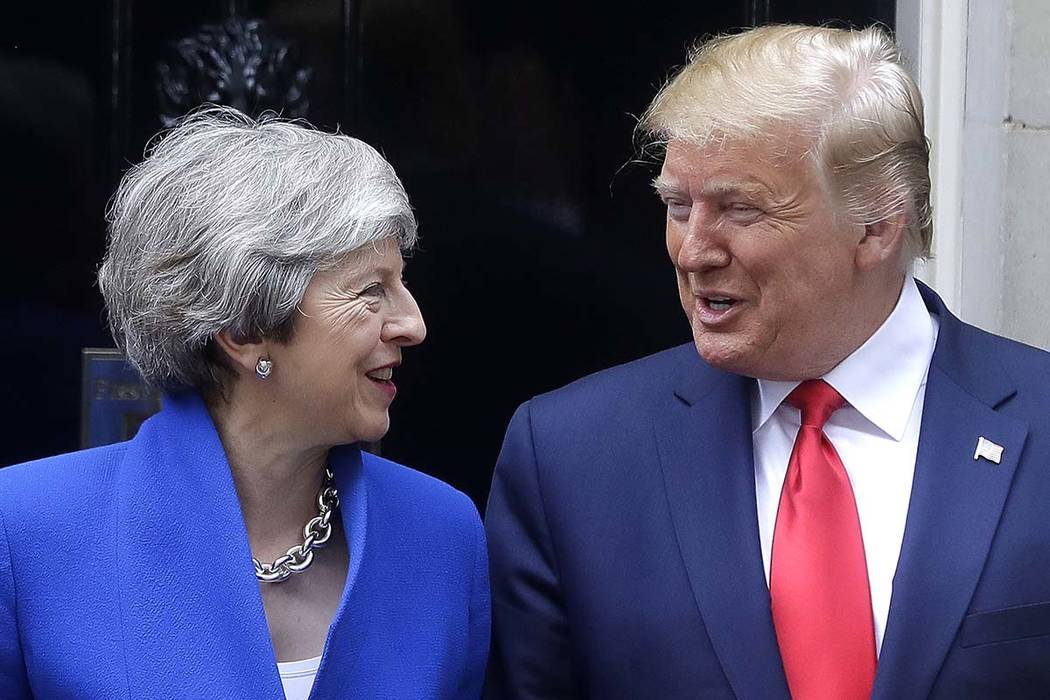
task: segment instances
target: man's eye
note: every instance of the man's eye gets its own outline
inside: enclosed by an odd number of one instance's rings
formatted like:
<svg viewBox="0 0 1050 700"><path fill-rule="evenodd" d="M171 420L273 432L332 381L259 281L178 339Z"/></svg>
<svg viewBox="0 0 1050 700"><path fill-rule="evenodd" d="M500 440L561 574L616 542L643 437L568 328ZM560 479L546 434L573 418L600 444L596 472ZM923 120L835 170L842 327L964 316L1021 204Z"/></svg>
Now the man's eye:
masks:
<svg viewBox="0 0 1050 700"><path fill-rule="evenodd" d="M743 202L731 202L725 208L732 213L747 214L751 214L758 213L760 210L753 205Z"/></svg>
<svg viewBox="0 0 1050 700"><path fill-rule="evenodd" d="M691 208L689 204L676 200L667 200L666 203L668 214L672 219L680 221L688 220Z"/></svg>

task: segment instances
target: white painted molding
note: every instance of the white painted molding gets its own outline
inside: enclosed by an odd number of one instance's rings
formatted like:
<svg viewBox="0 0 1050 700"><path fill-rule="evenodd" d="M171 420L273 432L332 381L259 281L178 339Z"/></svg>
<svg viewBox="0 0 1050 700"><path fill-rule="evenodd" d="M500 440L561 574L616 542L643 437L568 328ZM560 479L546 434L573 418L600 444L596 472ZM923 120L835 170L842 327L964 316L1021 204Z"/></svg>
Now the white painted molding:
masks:
<svg viewBox="0 0 1050 700"><path fill-rule="evenodd" d="M931 143L932 202L935 222L932 261L917 267L916 274L936 288L950 309L959 314L962 300L963 186L964 125L966 88L968 0L899 0L897 9L898 37L902 49L914 68L924 97L926 131Z"/></svg>

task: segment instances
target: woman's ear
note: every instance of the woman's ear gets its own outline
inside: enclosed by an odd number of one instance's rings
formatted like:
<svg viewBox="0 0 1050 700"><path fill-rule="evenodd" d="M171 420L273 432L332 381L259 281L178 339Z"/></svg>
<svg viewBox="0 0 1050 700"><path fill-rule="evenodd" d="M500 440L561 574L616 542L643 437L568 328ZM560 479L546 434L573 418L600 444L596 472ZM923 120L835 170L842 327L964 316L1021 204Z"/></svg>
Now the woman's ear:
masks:
<svg viewBox="0 0 1050 700"><path fill-rule="evenodd" d="M227 329L217 334L214 338L217 347L225 354L231 365L235 367L238 375L257 373L260 363L264 366L270 362L269 349L269 343L265 340L258 337L243 338L238 336Z"/></svg>

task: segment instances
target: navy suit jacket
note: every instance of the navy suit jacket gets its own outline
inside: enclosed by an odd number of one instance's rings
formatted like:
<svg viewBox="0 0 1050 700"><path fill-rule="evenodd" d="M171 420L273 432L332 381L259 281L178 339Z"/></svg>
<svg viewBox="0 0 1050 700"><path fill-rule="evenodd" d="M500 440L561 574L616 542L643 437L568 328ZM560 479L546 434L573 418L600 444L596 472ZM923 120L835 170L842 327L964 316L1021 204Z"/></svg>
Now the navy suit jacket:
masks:
<svg viewBox="0 0 1050 700"><path fill-rule="evenodd" d="M89 700L162 698L281 699L283 695L239 503L221 443L201 400L194 395L166 399L164 410L147 421L130 442L0 469L0 698L81 698ZM328 458L339 491L350 562L344 594L330 629L311 699L477 699L480 695L489 638L487 563L481 521L470 499L435 479L349 446L332 450Z"/></svg>
<svg viewBox="0 0 1050 700"><path fill-rule="evenodd" d="M710 368L690 344L597 374L524 404L513 417L495 474L486 520L490 548L494 634L487 689L489 698L638 698L735 698L765 700L789 697L772 621L758 535L749 396L753 381ZM1050 355L960 323L928 288L920 288L929 310L939 317L940 330L928 377L913 487L873 697L888 700L919 698L1050 698ZM1001 464L973 457L981 436L1004 447Z"/></svg>

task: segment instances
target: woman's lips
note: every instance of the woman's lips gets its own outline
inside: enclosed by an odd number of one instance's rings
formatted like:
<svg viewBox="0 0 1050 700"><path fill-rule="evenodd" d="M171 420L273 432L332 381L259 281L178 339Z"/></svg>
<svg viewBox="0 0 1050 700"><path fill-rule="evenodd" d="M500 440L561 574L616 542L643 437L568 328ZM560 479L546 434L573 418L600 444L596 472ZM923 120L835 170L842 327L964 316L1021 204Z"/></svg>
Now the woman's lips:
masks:
<svg viewBox="0 0 1050 700"><path fill-rule="evenodd" d="M368 377L368 380L392 398L396 395L397 390L396 386L392 380L386 380L376 379L372 377Z"/></svg>
<svg viewBox="0 0 1050 700"><path fill-rule="evenodd" d="M366 373L366 378L391 398L396 394L396 386L392 380L394 370L398 363L392 363L381 367L377 368Z"/></svg>

